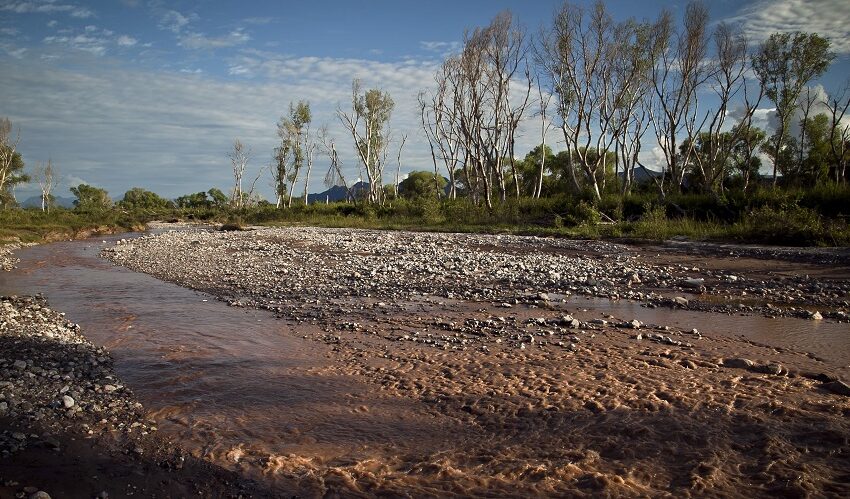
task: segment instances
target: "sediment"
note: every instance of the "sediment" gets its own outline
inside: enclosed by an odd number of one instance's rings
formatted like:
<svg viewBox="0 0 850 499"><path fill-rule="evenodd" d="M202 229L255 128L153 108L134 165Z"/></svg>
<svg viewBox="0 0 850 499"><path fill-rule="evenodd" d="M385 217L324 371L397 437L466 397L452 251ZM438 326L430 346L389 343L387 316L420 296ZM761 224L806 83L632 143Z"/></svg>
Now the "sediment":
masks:
<svg viewBox="0 0 850 499"><path fill-rule="evenodd" d="M607 242L461 234L438 234L282 227L245 232L182 231L122 241L102 254L114 262L218 297L232 305L272 310L290 329L289 334L321 345L334 362L315 376L353 376L375 386L375 397L422 406L424 421L451 429L451 434L414 442L398 437L388 449L323 463L304 448L303 454L282 454L258 444L240 455L240 467L266 479L303 480L315 494L562 496L634 495L716 496L850 496L850 402L841 367L805 352L713 333L711 314L727 310L837 322L846 321L849 285L847 279L814 280L801 273L777 276L714 265L661 264L632 247ZM567 311L564 300L572 294L707 311L705 322L688 327L643 323L631 317L593 316L575 306ZM754 294L762 302L746 305L737 301Z"/></svg>

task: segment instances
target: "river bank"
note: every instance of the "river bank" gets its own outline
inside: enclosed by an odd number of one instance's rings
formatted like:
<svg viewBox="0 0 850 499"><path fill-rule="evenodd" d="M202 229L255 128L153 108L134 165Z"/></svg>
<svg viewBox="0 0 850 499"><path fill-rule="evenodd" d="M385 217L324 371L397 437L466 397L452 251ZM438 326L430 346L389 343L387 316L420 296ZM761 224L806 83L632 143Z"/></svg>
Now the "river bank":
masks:
<svg viewBox="0 0 850 499"><path fill-rule="evenodd" d="M63 314L50 309L42 296L2 296L0 300L0 452L0 497L119 497L137 495L148 497L176 497L194 495L232 497L241 495L266 496L268 492L233 473L192 456L171 440L157 436L156 422L150 419L130 389L115 375L112 357L104 348L93 345L83 334L79 326L67 320ZM18 260L10 251L3 251L1 264L8 271Z"/></svg>
<svg viewBox="0 0 850 499"><path fill-rule="evenodd" d="M731 317L726 307L736 305L736 315L785 317L782 323L844 328L848 283L842 276L818 278L805 277L809 269L772 275L769 259L757 268L728 266L716 259L699 265L609 242L493 236L292 228L233 233L204 231L174 232L124 241L103 251L113 262L216 296L233 306L270 310L278 316L287 341L300 340L329 361L308 371L317 381L346 378L374 387L347 415L382 429L378 439L362 434L352 445L338 442L329 450L325 427L300 420L297 427L265 420L262 411L243 411L249 433L223 420L215 424L233 435L218 444L231 449L207 455L215 462L265 480L304 483L313 494L514 495L652 495L703 496L848 495L850 426L844 357L817 356L806 350L757 341L718 331L712 318ZM661 323L599 310L587 296L643 304L646 311L665 303L674 312L704 301L706 311L686 324ZM309 408L318 415L338 412L340 403L330 399ZM400 420L388 407L412 407L414 415ZM275 360L261 359L256 367L271 370ZM267 424L268 435L249 423L254 420ZM752 293L762 301L738 307ZM445 428L426 436L413 429ZM193 452L203 455L203 445L196 443Z"/></svg>

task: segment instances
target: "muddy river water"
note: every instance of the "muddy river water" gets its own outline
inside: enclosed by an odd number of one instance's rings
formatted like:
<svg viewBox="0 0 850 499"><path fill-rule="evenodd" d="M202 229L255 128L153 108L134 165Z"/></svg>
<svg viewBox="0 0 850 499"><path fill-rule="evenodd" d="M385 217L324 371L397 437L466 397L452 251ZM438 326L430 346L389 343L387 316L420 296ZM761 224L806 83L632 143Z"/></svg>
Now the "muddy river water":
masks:
<svg viewBox="0 0 850 499"><path fill-rule="evenodd" d="M440 420L418 400L377 395L374 386L355 376L345 376L330 369L332 346L302 339L310 324L292 330L292 322L275 318L270 312L232 307L212 297L115 266L98 256L104 245L100 239L37 246L18 251L18 270L0 274L0 294L45 294L54 309L66 312L68 320L79 323L88 338L112 351L117 373L158 422L161 433L173 436L193 453L298 489L299 485L275 474L290 459L301 459L301 469L345 464L351 460L366 462L372 457L404 454L398 450L430 448L435 452L452 438L453 420ZM850 328L845 324L752 316L744 317L641 307L638 303L576 297L562 305L589 318L607 314L628 320L635 318L647 323L699 329L705 334L743 336L755 342L811 352L845 375L850 361ZM267 456L249 463L245 456Z"/></svg>

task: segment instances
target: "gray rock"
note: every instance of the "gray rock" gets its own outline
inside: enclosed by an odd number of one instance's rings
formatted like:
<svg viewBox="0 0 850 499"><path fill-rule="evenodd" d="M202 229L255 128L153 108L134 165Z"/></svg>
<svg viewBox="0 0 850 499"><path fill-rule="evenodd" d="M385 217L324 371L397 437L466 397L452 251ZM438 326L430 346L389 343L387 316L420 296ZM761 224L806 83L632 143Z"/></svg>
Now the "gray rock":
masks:
<svg viewBox="0 0 850 499"><path fill-rule="evenodd" d="M75 404L75 400L71 397L67 395L63 395L62 400L63 406L66 408L70 408L74 406Z"/></svg>
<svg viewBox="0 0 850 499"><path fill-rule="evenodd" d="M815 311L810 317L811 320L823 320L823 316L817 311Z"/></svg>
<svg viewBox="0 0 850 499"><path fill-rule="evenodd" d="M13 367L18 370L22 370L26 369L27 364L25 361L21 360L17 360L13 362Z"/></svg>
<svg viewBox="0 0 850 499"><path fill-rule="evenodd" d="M47 492L41 491L37 491L29 496L29 499L51 499L51 497Z"/></svg>
<svg viewBox="0 0 850 499"><path fill-rule="evenodd" d="M688 306L689 300L683 297L676 297L672 300L677 304L683 306Z"/></svg>
<svg viewBox="0 0 850 499"><path fill-rule="evenodd" d="M754 362L748 359L742 358L734 358L732 359L724 359L722 362L723 367L732 368L747 369L751 368L754 364Z"/></svg>

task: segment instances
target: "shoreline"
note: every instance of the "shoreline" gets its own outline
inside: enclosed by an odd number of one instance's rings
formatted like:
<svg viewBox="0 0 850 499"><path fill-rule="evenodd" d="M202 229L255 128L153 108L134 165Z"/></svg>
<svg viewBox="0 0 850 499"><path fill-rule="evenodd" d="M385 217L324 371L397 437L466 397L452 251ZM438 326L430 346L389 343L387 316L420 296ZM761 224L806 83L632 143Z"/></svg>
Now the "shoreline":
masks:
<svg viewBox="0 0 850 499"><path fill-rule="evenodd" d="M272 495L268 490L234 473L192 456L173 441L158 435L155 421L146 418L145 411L129 387L124 386L114 372L112 358L105 348L93 346L79 326L66 320L63 314L50 309L42 296L2 296L0 300L0 429L0 497L98 497L140 495L149 497L222 496L266 497ZM8 251L3 251L0 260L6 270L18 260Z"/></svg>

